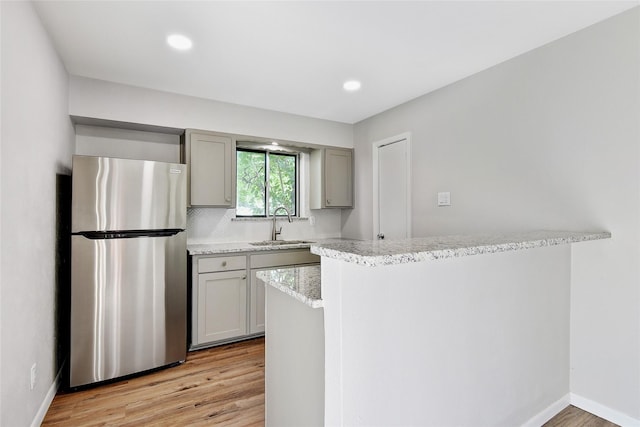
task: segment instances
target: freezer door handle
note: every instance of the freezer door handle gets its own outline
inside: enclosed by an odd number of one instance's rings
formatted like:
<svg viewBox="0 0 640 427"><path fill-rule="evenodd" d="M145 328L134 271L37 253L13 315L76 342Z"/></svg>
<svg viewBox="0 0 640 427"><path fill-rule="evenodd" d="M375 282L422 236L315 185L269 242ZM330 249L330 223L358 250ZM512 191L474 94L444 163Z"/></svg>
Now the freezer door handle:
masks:
<svg viewBox="0 0 640 427"><path fill-rule="evenodd" d="M75 235L81 235L89 239L95 240L106 239L136 238L145 237L169 237L175 235L185 230L179 229L168 229L164 230L150 230L104 231L98 231L71 233Z"/></svg>

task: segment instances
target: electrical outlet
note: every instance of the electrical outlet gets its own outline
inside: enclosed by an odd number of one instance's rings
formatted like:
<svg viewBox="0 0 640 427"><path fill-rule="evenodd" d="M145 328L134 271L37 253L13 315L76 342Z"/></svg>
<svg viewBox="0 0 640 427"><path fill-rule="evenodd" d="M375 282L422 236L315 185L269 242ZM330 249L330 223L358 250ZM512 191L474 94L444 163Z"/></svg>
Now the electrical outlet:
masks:
<svg viewBox="0 0 640 427"><path fill-rule="evenodd" d="M31 368L30 375L30 389L32 390L34 389L36 384L37 369L37 365L38 364L34 363Z"/></svg>

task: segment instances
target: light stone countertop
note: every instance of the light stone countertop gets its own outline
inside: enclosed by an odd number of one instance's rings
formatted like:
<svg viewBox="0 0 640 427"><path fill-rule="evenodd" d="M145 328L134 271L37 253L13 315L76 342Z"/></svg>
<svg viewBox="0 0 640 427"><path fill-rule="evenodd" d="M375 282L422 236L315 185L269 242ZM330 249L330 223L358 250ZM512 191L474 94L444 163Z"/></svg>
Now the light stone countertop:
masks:
<svg viewBox="0 0 640 427"><path fill-rule="evenodd" d="M308 243L301 243L281 245L253 245L249 242L223 242L201 243L187 243L187 249L190 255L210 255L234 253L252 252L281 250L310 248L313 243L320 243L324 244L345 242L351 240L336 238L327 238L319 239L312 238L303 240Z"/></svg>
<svg viewBox="0 0 640 427"><path fill-rule="evenodd" d="M293 267L269 270L257 271L257 278L263 281L267 285L271 286L291 296L297 300L313 308L318 308L323 307L323 302L321 298L321 271L320 266L309 266Z"/></svg>
<svg viewBox="0 0 640 427"><path fill-rule="evenodd" d="M311 245L311 252L317 255L365 266L382 266L468 256L482 254L487 254L527 249L611 238L611 233L602 231L592 232L548 231L531 231L531 232L441 236L396 240L350 241L331 243L319 243Z"/></svg>
<svg viewBox="0 0 640 427"><path fill-rule="evenodd" d="M610 238L612 233L606 232L532 231L534 232L441 236L400 240L387 240L363 241L340 239L329 239L311 244L311 252L318 255L366 266L377 266L407 263L503 252L574 243ZM301 266L259 271L256 276L270 286L274 287L313 308L323 307L321 296L321 266ZM233 249L229 244L220 244ZM247 244L236 244L240 246Z"/></svg>

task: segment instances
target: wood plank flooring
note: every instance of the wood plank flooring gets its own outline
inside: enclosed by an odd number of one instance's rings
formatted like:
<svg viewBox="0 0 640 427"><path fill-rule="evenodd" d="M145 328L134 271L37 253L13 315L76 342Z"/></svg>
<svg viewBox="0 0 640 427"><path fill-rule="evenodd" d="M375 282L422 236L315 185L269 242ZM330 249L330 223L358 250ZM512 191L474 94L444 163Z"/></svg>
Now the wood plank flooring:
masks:
<svg viewBox="0 0 640 427"><path fill-rule="evenodd" d="M146 375L71 393L59 393L53 400L42 426L209 426L264 426L264 337L243 342L189 353L186 362L179 366L162 370Z"/></svg>
<svg viewBox="0 0 640 427"><path fill-rule="evenodd" d="M569 406L563 410L549 421L542 426L544 427L619 427L618 425L610 422L580 409L574 406Z"/></svg>
<svg viewBox="0 0 640 427"><path fill-rule="evenodd" d="M71 393L61 392L54 398L42 426L232 426L264 426L264 337L242 342L189 353L185 364L142 376ZM616 425L570 405L542 427L612 427Z"/></svg>

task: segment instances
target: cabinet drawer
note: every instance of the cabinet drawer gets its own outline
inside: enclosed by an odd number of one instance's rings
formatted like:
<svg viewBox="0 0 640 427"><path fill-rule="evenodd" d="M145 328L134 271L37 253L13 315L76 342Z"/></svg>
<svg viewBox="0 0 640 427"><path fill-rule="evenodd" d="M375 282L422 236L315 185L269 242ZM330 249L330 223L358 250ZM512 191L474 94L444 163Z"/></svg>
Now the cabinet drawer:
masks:
<svg viewBox="0 0 640 427"><path fill-rule="evenodd" d="M198 261L198 273L214 272L219 271L241 270L246 268L246 256L233 256L229 257L212 257L200 258Z"/></svg>
<svg viewBox="0 0 640 427"><path fill-rule="evenodd" d="M313 254L308 250L299 250L301 251L277 252L263 254L251 255L250 260L251 269L260 268L282 266L299 264L320 263L320 256Z"/></svg>

